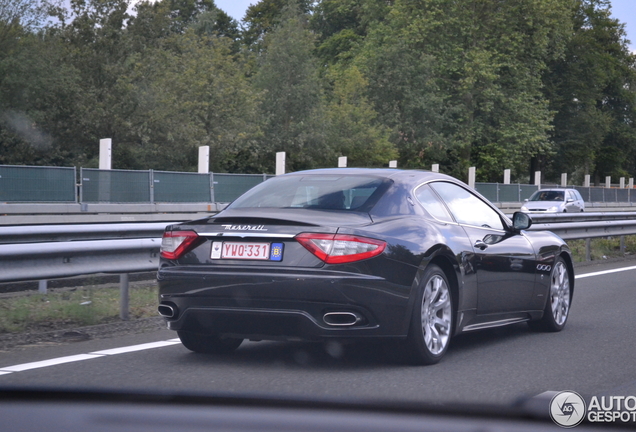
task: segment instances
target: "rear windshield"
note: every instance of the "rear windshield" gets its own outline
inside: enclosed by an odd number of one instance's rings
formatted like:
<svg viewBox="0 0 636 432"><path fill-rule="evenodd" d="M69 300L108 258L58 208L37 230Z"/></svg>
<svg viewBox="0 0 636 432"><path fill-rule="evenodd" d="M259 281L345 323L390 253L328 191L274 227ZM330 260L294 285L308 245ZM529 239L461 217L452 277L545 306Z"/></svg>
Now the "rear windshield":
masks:
<svg viewBox="0 0 636 432"><path fill-rule="evenodd" d="M564 191L536 191L531 197L528 201L564 201Z"/></svg>
<svg viewBox="0 0 636 432"><path fill-rule="evenodd" d="M313 175L306 176L289 176L272 178L250 190L237 199L229 207L233 209L242 208L298 208L332 210L368 211L384 192L390 184L389 180L365 176Z"/></svg>

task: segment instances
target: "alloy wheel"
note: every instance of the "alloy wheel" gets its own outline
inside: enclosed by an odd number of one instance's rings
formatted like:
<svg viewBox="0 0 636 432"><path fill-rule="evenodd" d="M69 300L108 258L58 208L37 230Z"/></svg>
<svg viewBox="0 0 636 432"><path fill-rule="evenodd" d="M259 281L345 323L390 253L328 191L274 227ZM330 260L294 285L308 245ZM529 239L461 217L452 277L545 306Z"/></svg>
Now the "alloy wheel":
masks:
<svg viewBox="0 0 636 432"><path fill-rule="evenodd" d="M433 355L440 354L445 348L449 341L451 328L451 305L449 288L445 280L439 274L435 274L427 281L422 298L421 313L421 322L425 345Z"/></svg>

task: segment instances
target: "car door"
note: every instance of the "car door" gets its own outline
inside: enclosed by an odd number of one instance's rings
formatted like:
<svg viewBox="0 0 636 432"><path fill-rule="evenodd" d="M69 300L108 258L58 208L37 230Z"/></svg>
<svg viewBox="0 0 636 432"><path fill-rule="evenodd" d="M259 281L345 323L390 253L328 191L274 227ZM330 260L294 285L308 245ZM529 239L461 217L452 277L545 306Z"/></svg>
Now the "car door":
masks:
<svg viewBox="0 0 636 432"><path fill-rule="evenodd" d="M565 207L568 213L569 212L580 212L580 207L575 196L574 195L571 190L566 190L565 198L566 200Z"/></svg>
<svg viewBox="0 0 636 432"><path fill-rule="evenodd" d="M535 287L536 255L528 239L522 234L513 232L497 211L479 197L467 189L453 183L440 181L429 184L446 204L456 221L461 225L469 239L476 257L475 262L477 281L477 315L514 312L528 310L531 304Z"/></svg>

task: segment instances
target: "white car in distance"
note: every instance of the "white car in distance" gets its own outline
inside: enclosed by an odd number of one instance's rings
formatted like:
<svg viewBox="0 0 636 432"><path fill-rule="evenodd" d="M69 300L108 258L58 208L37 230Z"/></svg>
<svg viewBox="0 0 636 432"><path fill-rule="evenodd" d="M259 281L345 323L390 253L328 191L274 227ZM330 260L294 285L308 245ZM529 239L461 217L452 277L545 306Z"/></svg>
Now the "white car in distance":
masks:
<svg viewBox="0 0 636 432"><path fill-rule="evenodd" d="M520 210L529 213L551 213L574 212L583 212L585 208L585 204L583 199L579 192L575 189L542 189L533 193L531 197L525 201Z"/></svg>

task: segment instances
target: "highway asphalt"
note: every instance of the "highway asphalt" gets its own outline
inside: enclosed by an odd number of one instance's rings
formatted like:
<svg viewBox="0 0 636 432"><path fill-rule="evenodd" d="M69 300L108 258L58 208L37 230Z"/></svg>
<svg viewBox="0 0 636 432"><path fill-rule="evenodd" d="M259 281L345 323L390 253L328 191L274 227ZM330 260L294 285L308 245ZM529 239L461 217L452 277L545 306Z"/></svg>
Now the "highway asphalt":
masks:
<svg viewBox="0 0 636 432"><path fill-rule="evenodd" d="M332 398L343 400L381 400L444 403L478 403L507 404L548 391L573 390L587 398L593 395L636 395L636 311L636 262L630 261L579 268L570 317L565 330L559 333L534 333L524 324L464 334L454 339L445 358L438 365L419 367L403 364L391 344L359 343L351 345L268 342L246 342L231 356L216 356L191 353L179 343L174 332L166 330L134 335L66 344L46 344L0 353L0 387L101 389L224 394ZM623 267L631 267L624 271L601 274L596 273Z"/></svg>

